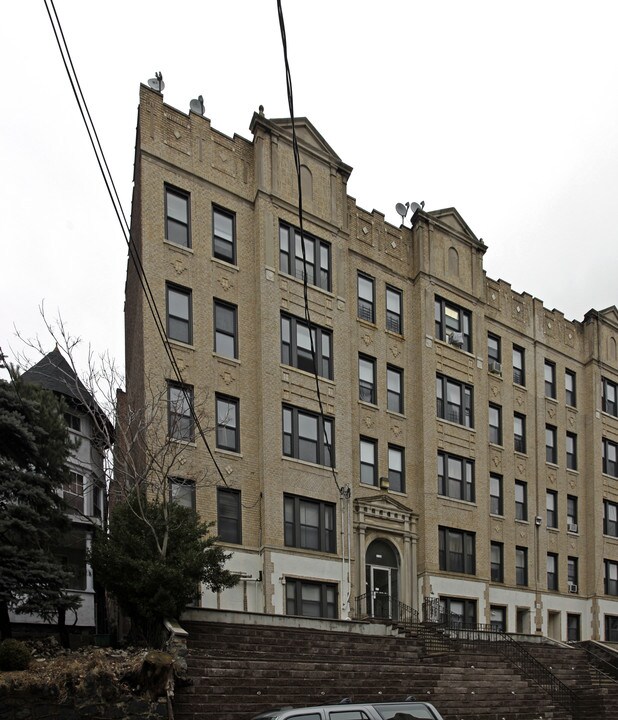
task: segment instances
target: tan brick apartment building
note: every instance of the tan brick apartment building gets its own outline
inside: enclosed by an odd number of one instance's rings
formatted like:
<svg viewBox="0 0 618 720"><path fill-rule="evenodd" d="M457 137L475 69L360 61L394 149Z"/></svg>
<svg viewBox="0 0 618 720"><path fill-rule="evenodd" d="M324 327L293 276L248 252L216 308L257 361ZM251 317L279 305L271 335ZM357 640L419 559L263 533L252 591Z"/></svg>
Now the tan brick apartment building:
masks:
<svg viewBox="0 0 618 720"><path fill-rule="evenodd" d="M540 633L562 639L618 639L618 311L589 311L581 322L570 322L535 299L485 275L482 262L486 249L455 209L415 212L412 228L389 225L380 212L360 209L345 190L351 171L307 119L297 119L302 169L307 292L323 413L318 402L306 318L290 120L268 120L261 111L251 119L252 140L219 134L205 117L166 106L161 94L142 86L137 134L132 232L189 394L203 411L209 444L223 475L221 479L192 421L130 263L126 289L127 392L133 406L146 405L155 385L169 403L167 433L185 450L171 473L172 494L214 522L243 582L218 596L202 593L203 606L281 614L347 618L362 612L394 616L406 606L423 613L431 605L470 621L496 624L510 632Z"/></svg>

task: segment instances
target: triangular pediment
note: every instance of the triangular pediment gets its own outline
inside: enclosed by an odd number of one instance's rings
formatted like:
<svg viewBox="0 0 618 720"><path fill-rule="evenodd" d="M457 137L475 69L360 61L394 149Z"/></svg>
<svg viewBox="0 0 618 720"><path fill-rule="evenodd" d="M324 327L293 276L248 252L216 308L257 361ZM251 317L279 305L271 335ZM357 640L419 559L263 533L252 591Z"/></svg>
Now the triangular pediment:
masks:
<svg viewBox="0 0 618 720"><path fill-rule="evenodd" d="M600 311L599 310L599 314L603 319L603 320L610 323L614 325L618 325L618 310L615 305L613 305Z"/></svg>
<svg viewBox="0 0 618 720"><path fill-rule="evenodd" d="M400 512L413 514L413 510L409 507L386 493L369 496L354 499L356 504L362 504L368 507L384 509L392 509Z"/></svg>
<svg viewBox="0 0 618 720"><path fill-rule="evenodd" d="M462 236L483 247L484 245L476 236L460 214L454 207L428 212L427 215L444 227L461 237Z"/></svg>
<svg viewBox="0 0 618 720"><path fill-rule="evenodd" d="M329 156L338 162L342 162L340 158L337 154L315 127L306 117L295 118L295 128L297 138L300 144ZM292 124L290 118L283 118L281 119L272 119L271 122L287 135L292 136Z"/></svg>

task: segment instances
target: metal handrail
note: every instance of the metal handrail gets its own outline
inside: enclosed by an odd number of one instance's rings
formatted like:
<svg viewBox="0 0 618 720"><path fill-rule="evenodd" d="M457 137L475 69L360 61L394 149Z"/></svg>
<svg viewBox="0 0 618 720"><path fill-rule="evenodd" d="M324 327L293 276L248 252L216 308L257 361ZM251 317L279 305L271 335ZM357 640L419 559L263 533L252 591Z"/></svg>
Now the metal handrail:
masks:
<svg viewBox="0 0 618 720"><path fill-rule="evenodd" d="M597 671L597 681L599 684L602 678L610 681L614 683L618 683L618 667L603 657L600 653L596 652L586 643L582 643L575 646L584 650L587 656L589 666L593 669Z"/></svg>

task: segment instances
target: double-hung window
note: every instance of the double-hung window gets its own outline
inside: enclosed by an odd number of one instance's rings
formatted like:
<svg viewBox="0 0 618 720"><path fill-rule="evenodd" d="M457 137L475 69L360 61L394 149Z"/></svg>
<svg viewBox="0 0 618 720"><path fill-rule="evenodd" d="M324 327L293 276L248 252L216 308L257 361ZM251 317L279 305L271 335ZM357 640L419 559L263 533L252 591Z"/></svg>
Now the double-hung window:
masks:
<svg viewBox="0 0 618 720"><path fill-rule="evenodd" d="M386 329L399 334L403 334L402 309L402 295L401 291L390 286L386 286Z"/></svg>
<svg viewBox="0 0 618 720"><path fill-rule="evenodd" d="M435 296L435 336L440 340L445 341L468 352L472 352L471 317L471 312L454 304L443 298Z"/></svg>
<svg viewBox="0 0 618 720"><path fill-rule="evenodd" d="M525 453L527 448L526 443L526 417L523 415L518 413L514 413L514 449L516 452Z"/></svg>
<svg viewBox="0 0 618 720"><path fill-rule="evenodd" d="M567 560L567 581L570 586L578 586L578 558L573 556L569 556Z"/></svg>
<svg viewBox="0 0 618 720"><path fill-rule="evenodd" d="M525 386L525 352L523 348L519 346L513 345L512 357L513 373L513 382L518 385Z"/></svg>
<svg viewBox="0 0 618 720"><path fill-rule="evenodd" d="M216 410L217 420L216 443L218 448L235 452L240 452L239 410L239 401L237 398L216 394Z"/></svg>
<svg viewBox="0 0 618 720"><path fill-rule="evenodd" d="M192 411L193 399L193 387L188 385L182 385L172 382L168 382L168 436L174 439L193 442L194 438L194 424Z"/></svg>
<svg viewBox="0 0 618 720"><path fill-rule="evenodd" d="M527 506L527 483L523 481L517 480L515 482L515 518L518 520L527 521L528 517Z"/></svg>
<svg viewBox="0 0 618 720"><path fill-rule="evenodd" d="M305 461L327 466L334 466L335 456L333 419L295 407L284 405L282 410L283 430L283 455Z"/></svg>
<svg viewBox="0 0 618 720"><path fill-rule="evenodd" d="M503 516L503 479L500 475L492 473L490 476L490 514Z"/></svg>
<svg viewBox="0 0 618 720"><path fill-rule="evenodd" d="M612 537L618 538L618 503L607 500L603 500L603 507L604 514L603 519L603 533Z"/></svg>
<svg viewBox="0 0 618 720"><path fill-rule="evenodd" d="M166 288L167 322L167 334L168 338L189 344L192 344L192 293L190 289L167 283Z"/></svg>
<svg viewBox="0 0 618 720"><path fill-rule="evenodd" d="M607 560L604 561L605 571L605 593L614 596L618 596L618 562Z"/></svg>
<svg viewBox="0 0 618 720"><path fill-rule="evenodd" d="M305 251L303 261L303 249L300 232L293 227L284 223L280 223L280 268L282 272L301 279L306 278L307 283L328 291L331 289L331 277L330 244L318 239L303 231Z"/></svg>
<svg viewBox="0 0 618 720"><path fill-rule="evenodd" d="M452 379L442 375L436 375L436 389L437 413L438 417L468 427L473 427L473 390L471 386Z"/></svg>
<svg viewBox="0 0 618 720"><path fill-rule="evenodd" d="M440 570L475 575L475 533L444 527L439 527L439 560Z"/></svg>
<svg viewBox="0 0 618 720"><path fill-rule="evenodd" d="M365 484L377 486L378 482L377 463L377 441L373 439L360 437L360 482Z"/></svg>
<svg viewBox="0 0 618 720"><path fill-rule="evenodd" d="M170 242L187 248L191 246L190 226L189 217L189 193L166 186L165 189L165 211L166 217L165 238Z"/></svg>
<svg viewBox="0 0 618 720"><path fill-rule="evenodd" d="M375 282L373 278L362 273L358 273L357 280L357 314L358 318L375 324Z"/></svg>
<svg viewBox="0 0 618 720"><path fill-rule="evenodd" d="M332 352L332 332L312 323L310 336L309 326L304 320L285 314L281 314L281 362L307 372L314 373L314 365L311 348L313 337L313 348L315 355L315 368L318 375L331 379L333 375Z"/></svg>
<svg viewBox="0 0 618 720"><path fill-rule="evenodd" d="M240 491L229 488L217 488L217 530L220 541L238 544L242 543L242 526L241 503L241 496Z"/></svg>
<svg viewBox="0 0 618 720"><path fill-rule="evenodd" d="M618 385L604 377L602 380L602 411L614 416L618 416Z"/></svg>
<svg viewBox="0 0 618 720"><path fill-rule="evenodd" d="M503 543L497 542L491 542L491 581L502 583L504 580L504 564L503 560L504 554L504 547Z"/></svg>
<svg viewBox="0 0 618 720"><path fill-rule="evenodd" d="M567 406L576 407L576 373L570 370L565 370L565 398Z"/></svg>
<svg viewBox="0 0 618 720"><path fill-rule="evenodd" d="M285 578L286 610L286 615L320 618L337 618L338 597L337 585L333 583L323 583L313 582L292 578ZM308 718L314 718L318 715L309 715Z"/></svg>
<svg viewBox="0 0 618 720"><path fill-rule="evenodd" d="M519 546L517 546L515 552L516 585L521 586L528 586L528 548Z"/></svg>
<svg viewBox="0 0 618 720"><path fill-rule="evenodd" d="M577 462L577 434L570 432L566 432L566 464L568 469L577 470L578 463Z"/></svg>
<svg viewBox="0 0 618 720"><path fill-rule="evenodd" d="M502 407L491 404L489 406L489 442L498 445L502 445Z"/></svg>
<svg viewBox="0 0 618 720"><path fill-rule="evenodd" d="M602 465L603 473L614 477L618 477L618 445L604 437L602 440Z"/></svg>
<svg viewBox="0 0 618 720"><path fill-rule="evenodd" d="M237 327L237 307L219 300L214 300L214 332L215 338L214 349L217 354L230 358L238 358Z"/></svg>
<svg viewBox="0 0 618 720"><path fill-rule="evenodd" d="M285 494L284 499L284 533L286 546L333 553L336 552L336 513L334 504L293 495Z"/></svg>
<svg viewBox="0 0 618 720"><path fill-rule="evenodd" d="M394 445L388 445L388 469L389 489L396 492L405 492L405 466L404 449Z"/></svg>
<svg viewBox="0 0 618 720"><path fill-rule="evenodd" d="M168 477L169 482L170 500L184 507L194 510L196 509L196 488L195 481L178 477Z"/></svg>
<svg viewBox="0 0 618 720"><path fill-rule="evenodd" d="M404 410L403 381L403 370L390 365L387 365L387 409L392 412L403 414Z"/></svg>
<svg viewBox="0 0 618 720"><path fill-rule="evenodd" d="M558 590L558 555L554 553L547 553L547 590Z"/></svg>
<svg viewBox="0 0 618 720"><path fill-rule="evenodd" d="M234 264L236 263L236 243L235 216L232 212L213 206L213 256L219 259Z"/></svg>
<svg viewBox="0 0 618 720"><path fill-rule="evenodd" d="M501 373L501 338L493 334L489 333L488 336L488 368L490 372Z"/></svg>
<svg viewBox="0 0 618 720"><path fill-rule="evenodd" d="M567 498L567 530L570 532L578 532L579 527L578 524L578 496L568 495Z"/></svg>
<svg viewBox="0 0 618 720"><path fill-rule="evenodd" d="M437 458L438 490L439 495L469 502L474 502L475 498L474 471L474 461L443 452L438 452Z"/></svg>
<svg viewBox="0 0 618 720"><path fill-rule="evenodd" d="M376 359L367 356L359 355L359 398L361 401L373 404L377 404L376 369Z"/></svg>
<svg viewBox="0 0 618 720"><path fill-rule="evenodd" d="M556 398L556 364L548 360L545 360L544 365L545 396L554 399Z"/></svg>
<svg viewBox="0 0 618 720"><path fill-rule="evenodd" d="M556 464L557 462L557 428L552 425L546 425L546 429L545 433L546 439L546 462Z"/></svg>
<svg viewBox="0 0 618 720"><path fill-rule="evenodd" d="M558 528L558 511L557 507L558 503L557 491L548 490L546 493L546 519L548 528Z"/></svg>

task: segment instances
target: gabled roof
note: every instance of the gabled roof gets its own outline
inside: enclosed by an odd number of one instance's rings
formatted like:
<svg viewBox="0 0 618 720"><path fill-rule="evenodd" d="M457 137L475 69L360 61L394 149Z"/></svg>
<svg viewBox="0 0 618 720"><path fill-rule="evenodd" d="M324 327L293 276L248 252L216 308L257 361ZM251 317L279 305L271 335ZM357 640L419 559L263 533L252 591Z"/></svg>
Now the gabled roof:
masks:
<svg viewBox="0 0 618 720"><path fill-rule="evenodd" d="M487 247L474 233L457 210L453 207L427 212L424 214L447 229L454 232L458 235L476 244L485 252Z"/></svg>
<svg viewBox="0 0 618 720"><path fill-rule="evenodd" d="M61 353L57 346L53 351L44 356L41 360L24 372L21 376L22 381L38 385L64 397L70 405L76 407L89 414L93 414L106 424L111 438L113 431L113 427L104 412Z"/></svg>

